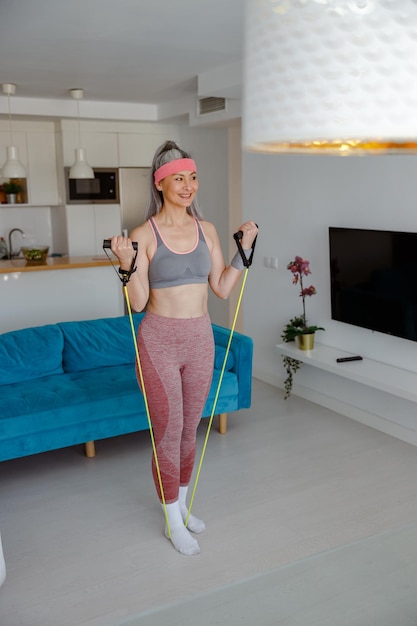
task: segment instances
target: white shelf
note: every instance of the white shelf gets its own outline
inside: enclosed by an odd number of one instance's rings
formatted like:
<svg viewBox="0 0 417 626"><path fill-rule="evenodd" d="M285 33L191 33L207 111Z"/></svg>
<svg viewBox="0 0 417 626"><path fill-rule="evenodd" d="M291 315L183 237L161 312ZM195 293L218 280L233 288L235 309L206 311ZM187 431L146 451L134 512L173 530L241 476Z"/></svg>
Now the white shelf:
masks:
<svg viewBox="0 0 417 626"><path fill-rule="evenodd" d="M313 351L302 351L292 342L275 345L276 349L283 355L291 357L304 363L374 388L417 403L417 373L403 369L381 362L365 358L361 361L354 361L337 364L336 359L340 357L354 356L354 354L331 347L316 343Z"/></svg>
<svg viewBox="0 0 417 626"><path fill-rule="evenodd" d="M22 208L31 208L29 207L37 208L42 207L42 208L46 207L53 208L63 206L61 203L61 205L48 203L39 204L29 203L13 203L15 204L7 203L0 203L0 208L11 208L15 209Z"/></svg>

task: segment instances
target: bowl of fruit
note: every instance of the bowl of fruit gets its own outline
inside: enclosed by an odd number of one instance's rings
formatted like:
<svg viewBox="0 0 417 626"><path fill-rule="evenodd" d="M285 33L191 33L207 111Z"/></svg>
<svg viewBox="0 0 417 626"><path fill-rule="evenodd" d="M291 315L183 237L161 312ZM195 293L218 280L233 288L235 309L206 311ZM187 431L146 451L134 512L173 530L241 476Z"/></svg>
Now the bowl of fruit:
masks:
<svg viewBox="0 0 417 626"><path fill-rule="evenodd" d="M23 255L26 260L26 265L39 265L46 264L46 260L48 255L49 250L49 246L44 246L39 245L31 247L25 246L21 246L21 251Z"/></svg>

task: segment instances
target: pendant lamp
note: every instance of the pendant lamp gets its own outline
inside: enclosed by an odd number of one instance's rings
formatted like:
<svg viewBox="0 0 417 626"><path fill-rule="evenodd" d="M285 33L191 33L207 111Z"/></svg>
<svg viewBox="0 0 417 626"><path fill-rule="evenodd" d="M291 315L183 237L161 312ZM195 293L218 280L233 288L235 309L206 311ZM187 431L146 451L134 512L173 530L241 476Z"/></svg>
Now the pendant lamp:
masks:
<svg viewBox="0 0 417 626"><path fill-rule="evenodd" d="M8 96L8 112L10 135L10 144L7 148L7 158L2 168L2 177L6 179L19 178L26 178L26 171L19 159L18 148L14 145L13 136L13 132L11 112L10 101L10 96L15 94L16 88L16 84L4 83L2 86L2 93Z"/></svg>
<svg viewBox="0 0 417 626"><path fill-rule="evenodd" d="M246 8L243 123L243 144L246 149L261 152L288 152L350 155L417 152L417 1L411 0L247 0Z"/></svg>
<svg viewBox="0 0 417 626"><path fill-rule="evenodd" d="M77 116L78 138L78 148L75 149L75 161L69 171L69 179L94 179L94 172L90 165L87 162L85 149L81 147L80 119L79 102L84 97L84 91L81 89L71 89L70 92L72 97L77 103Z"/></svg>

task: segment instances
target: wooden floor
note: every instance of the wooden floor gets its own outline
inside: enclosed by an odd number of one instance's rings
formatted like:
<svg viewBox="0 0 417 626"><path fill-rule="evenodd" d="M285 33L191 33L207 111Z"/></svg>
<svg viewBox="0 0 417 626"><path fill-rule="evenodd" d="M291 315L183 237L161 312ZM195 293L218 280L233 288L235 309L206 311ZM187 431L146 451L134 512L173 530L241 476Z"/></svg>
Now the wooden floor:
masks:
<svg viewBox="0 0 417 626"><path fill-rule="evenodd" d="M150 476L151 445L146 432L96 443L97 455L93 460L83 457L82 446L0 463L0 523L8 578L0 590L0 626L113 626L143 611L213 589L304 558L417 521L417 449L297 397L284 401L282 391L255 379L252 408L229 416L228 433L222 436L212 429L192 511L206 520L207 530L199 539L202 553L196 557L180 556L163 536L163 517ZM208 423L204 420L199 431L200 449Z"/></svg>

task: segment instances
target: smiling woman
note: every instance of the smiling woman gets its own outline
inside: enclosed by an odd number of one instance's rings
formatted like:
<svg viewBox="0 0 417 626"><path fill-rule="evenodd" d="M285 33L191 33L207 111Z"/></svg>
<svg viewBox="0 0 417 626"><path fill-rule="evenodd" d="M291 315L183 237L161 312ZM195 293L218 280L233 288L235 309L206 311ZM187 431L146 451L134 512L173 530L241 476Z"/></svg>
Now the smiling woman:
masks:
<svg viewBox="0 0 417 626"><path fill-rule="evenodd" d="M138 344L140 359L138 366L138 381L147 400L152 421L155 444L152 470L156 491L164 510L166 525L165 533L177 551L190 556L200 553L199 544L189 532L200 533L206 528L204 522L189 513L186 503L188 487L193 471L196 449L196 432L211 384L214 353L213 335L208 310L208 286L219 298L227 298L241 277L244 266L240 257L226 267L215 226L202 219L196 200L198 187L197 166L193 159L173 141L167 141L157 150L152 163L147 221L133 230L130 237L113 236L111 246L120 263L120 272L125 278L128 297L136 311L147 310L138 332ZM254 222L247 222L238 229L242 232L241 246L250 250L258 230ZM138 242L137 266L132 241Z"/></svg>

